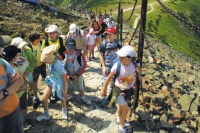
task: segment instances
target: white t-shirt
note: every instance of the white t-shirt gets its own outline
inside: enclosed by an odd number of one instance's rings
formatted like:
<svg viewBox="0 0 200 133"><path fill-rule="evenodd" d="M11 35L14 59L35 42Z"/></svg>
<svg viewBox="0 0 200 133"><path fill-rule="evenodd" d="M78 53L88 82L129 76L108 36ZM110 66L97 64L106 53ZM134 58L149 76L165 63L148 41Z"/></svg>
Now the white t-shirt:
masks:
<svg viewBox="0 0 200 133"><path fill-rule="evenodd" d="M135 68L132 62L131 62L129 66L125 66L121 64L121 68L119 76L117 77L115 81L115 85L118 87L122 90L130 89L134 84L136 79L135 72ZM117 67L117 61L113 66L111 70L111 73L112 71L115 75Z"/></svg>
<svg viewBox="0 0 200 133"><path fill-rule="evenodd" d="M90 45L94 45L95 43L95 38L96 38L94 34L90 35L89 33L87 36L87 44Z"/></svg>
<svg viewBox="0 0 200 133"><path fill-rule="evenodd" d="M16 62L18 66L20 73L23 75L29 65L29 61L25 58L23 56L19 56L18 60Z"/></svg>

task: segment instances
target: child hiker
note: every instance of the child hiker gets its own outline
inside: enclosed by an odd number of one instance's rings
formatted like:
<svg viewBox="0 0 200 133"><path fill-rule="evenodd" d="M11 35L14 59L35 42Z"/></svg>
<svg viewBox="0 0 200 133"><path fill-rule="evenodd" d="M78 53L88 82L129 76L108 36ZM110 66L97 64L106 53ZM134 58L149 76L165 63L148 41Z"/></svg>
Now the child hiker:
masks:
<svg viewBox="0 0 200 133"><path fill-rule="evenodd" d="M68 87L69 92L67 93L70 93L70 91L73 87L74 85L74 89L77 89L79 91L81 98L83 102L89 105L91 104L91 102L84 94L85 85L83 77L83 75L82 75L85 71L86 65L86 61L84 55L81 55L80 52L77 52L75 51L76 47L76 43L74 39L72 38L68 38L66 42L66 51L67 51L65 55L65 60L63 61L65 69L67 73L66 75L67 79ZM70 99L69 96L68 98ZM70 94L69 95L70 97Z"/></svg>
<svg viewBox="0 0 200 133"><path fill-rule="evenodd" d="M61 99L62 107L62 117L63 119L67 119L66 99L66 90L67 92L66 85L66 73L62 64L62 63L55 53L56 49L56 45L51 45L49 46L44 48L41 57L41 61L48 64L48 75L45 80L46 84L47 84L46 88L42 97L42 101L44 109L44 114L36 118L37 121L48 120L50 119L50 117L48 109L48 99L50 96L52 92L52 87L58 91L56 91L57 97ZM57 86L52 86L55 85Z"/></svg>
<svg viewBox="0 0 200 133"><path fill-rule="evenodd" d="M89 51L89 56L88 54L89 60L89 61L94 60L95 60L94 54L95 40L96 36L95 38L94 29L92 28L90 28L89 32L86 37L88 49ZM92 59L91 57L92 55Z"/></svg>
<svg viewBox="0 0 200 133"><path fill-rule="evenodd" d="M119 133L132 133L132 132L130 128L128 128L128 123L125 124L125 122L129 108L128 104L131 99L131 96L133 91L133 87L135 83L136 79L136 69L137 71L137 75L140 81L142 78L139 72L138 73L138 68L135 68L133 61L132 61L135 55L134 49L130 46L123 46L117 53L118 57L119 55L120 63L119 61L115 63L111 69L110 73L109 73L108 77L104 83L104 84L100 93L102 97L103 96L106 95L107 91L107 87L109 83L112 80L113 76L115 80L113 81L114 87L111 88L113 89L112 94L115 98L115 102L117 106L117 119L116 121L119 125L118 129ZM119 73L119 74L116 78L116 74Z"/></svg>

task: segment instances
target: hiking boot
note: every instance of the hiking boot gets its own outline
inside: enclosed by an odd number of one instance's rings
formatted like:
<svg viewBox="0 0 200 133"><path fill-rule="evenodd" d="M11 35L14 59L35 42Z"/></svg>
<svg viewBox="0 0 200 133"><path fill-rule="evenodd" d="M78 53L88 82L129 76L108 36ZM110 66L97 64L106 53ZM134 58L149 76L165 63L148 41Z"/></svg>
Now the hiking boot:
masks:
<svg viewBox="0 0 200 133"><path fill-rule="evenodd" d="M50 116L47 116L43 114L44 115L41 115L37 117L36 118L37 121L39 122L45 120L46 121L50 119Z"/></svg>
<svg viewBox="0 0 200 133"><path fill-rule="evenodd" d="M132 129L126 126L122 127L124 128L118 128L118 132L121 133L133 133Z"/></svg>
<svg viewBox="0 0 200 133"><path fill-rule="evenodd" d="M91 102L88 98L84 97L80 98L82 99L82 101L88 105L92 104L91 103Z"/></svg>
<svg viewBox="0 0 200 133"><path fill-rule="evenodd" d="M41 102L39 99L39 98L35 99L34 100L33 105L33 109L36 110L39 106Z"/></svg>
<svg viewBox="0 0 200 133"><path fill-rule="evenodd" d="M63 110L62 113L62 119L67 119L67 110Z"/></svg>
<svg viewBox="0 0 200 133"><path fill-rule="evenodd" d="M130 123L126 121L125 120L125 124L124 125L128 127L129 125L130 127ZM116 122L115 120L116 124L119 124L119 119L116 118Z"/></svg>

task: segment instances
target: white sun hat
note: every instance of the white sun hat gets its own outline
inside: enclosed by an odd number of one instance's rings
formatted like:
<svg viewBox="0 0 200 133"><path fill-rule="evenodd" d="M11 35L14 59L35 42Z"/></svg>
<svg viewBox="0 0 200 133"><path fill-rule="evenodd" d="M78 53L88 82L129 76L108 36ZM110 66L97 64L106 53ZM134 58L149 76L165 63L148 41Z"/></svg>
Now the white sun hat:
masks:
<svg viewBox="0 0 200 133"><path fill-rule="evenodd" d="M124 46L118 51L117 52L118 56L120 57L124 57L128 56L133 57L135 56L135 52L133 47L129 46Z"/></svg>

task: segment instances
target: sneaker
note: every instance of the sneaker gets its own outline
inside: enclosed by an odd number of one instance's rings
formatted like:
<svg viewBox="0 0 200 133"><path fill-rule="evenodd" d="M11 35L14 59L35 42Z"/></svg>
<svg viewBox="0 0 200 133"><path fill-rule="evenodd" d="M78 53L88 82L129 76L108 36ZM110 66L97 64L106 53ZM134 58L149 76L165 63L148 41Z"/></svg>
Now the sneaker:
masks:
<svg viewBox="0 0 200 133"><path fill-rule="evenodd" d="M88 105L92 104L91 103L91 102L88 98L84 97L82 97L83 102L87 104Z"/></svg>
<svg viewBox="0 0 200 133"><path fill-rule="evenodd" d="M40 122L41 121L45 120L46 121L50 119L50 116L47 117L47 116L43 114L44 115L41 115L37 117L36 116L36 120Z"/></svg>
<svg viewBox="0 0 200 133"><path fill-rule="evenodd" d="M39 106L41 102L39 99L40 98L38 98L34 100L33 105L33 109L36 110Z"/></svg>
<svg viewBox="0 0 200 133"><path fill-rule="evenodd" d="M126 121L125 122L125 126L128 126L126 127L130 126L130 123ZM116 123L119 124L119 119L116 118Z"/></svg>
<svg viewBox="0 0 200 133"><path fill-rule="evenodd" d="M119 133L133 133L132 129L126 126L122 127L124 128L118 128Z"/></svg>
<svg viewBox="0 0 200 133"><path fill-rule="evenodd" d="M67 119L67 110L63 110L62 113L62 119Z"/></svg>

